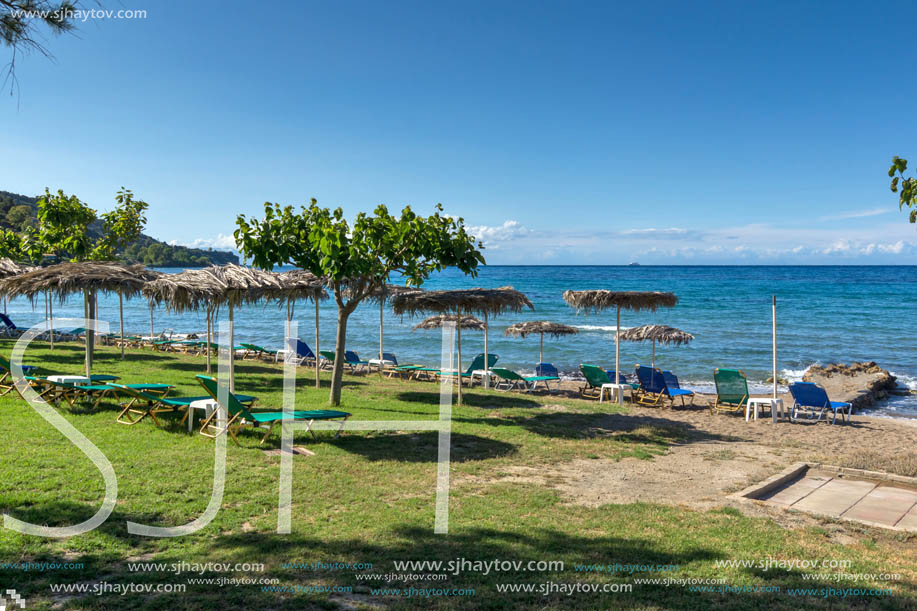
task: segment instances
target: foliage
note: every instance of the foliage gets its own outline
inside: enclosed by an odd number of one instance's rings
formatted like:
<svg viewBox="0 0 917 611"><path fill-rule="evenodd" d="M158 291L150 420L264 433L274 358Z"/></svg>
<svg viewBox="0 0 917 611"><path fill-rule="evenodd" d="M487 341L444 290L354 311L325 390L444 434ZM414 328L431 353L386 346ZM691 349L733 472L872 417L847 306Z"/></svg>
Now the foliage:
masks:
<svg viewBox="0 0 917 611"><path fill-rule="evenodd" d="M40 262L44 253L38 234L37 203L39 198L25 196L0 190L0 256L7 256L18 261ZM215 264L238 263L238 257L231 252L192 248L164 243L141 233L136 238L117 244L114 249L114 254L106 253L106 257L125 263L142 263L149 267L203 267ZM88 236L97 241L106 234L105 218L108 213L88 225ZM21 215L15 210L29 210L29 217L20 223ZM11 247L21 244L21 249ZM130 220L122 219L129 224Z"/></svg>
<svg viewBox="0 0 917 611"><path fill-rule="evenodd" d="M97 219L96 211L86 205L75 195L66 196L61 189L53 196L46 187L45 195L38 200L39 239L46 247L48 254L68 257L75 262L89 259L96 245L88 233L90 224Z"/></svg>
<svg viewBox="0 0 917 611"><path fill-rule="evenodd" d="M384 205L377 206L373 215L359 212L351 228L340 207L334 210L318 207L317 200L313 200L298 213L291 207L266 202L264 219L256 220L239 215L235 235L237 244L246 258L252 258L255 266L272 270L274 265L293 264L325 279L333 290L338 307L337 355L332 382L330 403L339 404L347 319L359 303L387 282L391 273L400 272L411 286L418 286L435 271L454 266L467 274L476 275L477 266L485 261L479 249L484 247L467 233L462 219L441 215L443 208L438 203L435 213L428 217L417 216L408 206L402 210L400 217L393 216Z"/></svg>
<svg viewBox="0 0 917 611"><path fill-rule="evenodd" d="M892 192L899 193L899 209L903 209L906 206L910 208L909 219L910 223L917 223L917 177L906 177L905 173L907 169L907 160L894 156L892 163L887 175L892 178L890 187Z"/></svg>
<svg viewBox="0 0 917 611"><path fill-rule="evenodd" d="M46 56L51 56L40 40L43 38L39 32L39 26L44 25L52 34L61 34L74 29L72 15L76 8L75 3L69 0L0 0L0 40L6 46L12 48L12 56L8 65L8 75L13 77L15 83L15 62L19 52L37 51Z"/></svg>
<svg viewBox="0 0 917 611"><path fill-rule="evenodd" d="M117 207L113 210L102 214L103 228L102 236L97 243L90 257L95 260L114 260L116 252L123 249L127 244L139 237L147 220L145 214L149 204L142 200L135 200L132 192L122 187L116 195Z"/></svg>

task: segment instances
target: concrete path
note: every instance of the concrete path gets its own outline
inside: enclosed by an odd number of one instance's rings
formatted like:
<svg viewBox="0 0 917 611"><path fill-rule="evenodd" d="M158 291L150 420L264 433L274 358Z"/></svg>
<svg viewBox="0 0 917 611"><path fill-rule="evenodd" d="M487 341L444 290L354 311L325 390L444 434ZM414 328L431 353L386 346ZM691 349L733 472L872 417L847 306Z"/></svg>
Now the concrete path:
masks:
<svg viewBox="0 0 917 611"><path fill-rule="evenodd" d="M917 531L917 491L892 485L888 482L875 482L838 477L834 474L809 471L806 475L775 490L760 500L811 513L844 519L848 519L872 525L901 530Z"/></svg>

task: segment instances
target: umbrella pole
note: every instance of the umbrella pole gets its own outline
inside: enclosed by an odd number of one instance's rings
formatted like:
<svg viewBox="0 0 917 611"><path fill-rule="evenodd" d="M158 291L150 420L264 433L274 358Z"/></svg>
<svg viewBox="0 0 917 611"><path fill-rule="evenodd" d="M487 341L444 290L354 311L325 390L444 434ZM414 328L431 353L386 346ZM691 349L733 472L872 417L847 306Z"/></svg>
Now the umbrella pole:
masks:
<svg viewBox="0 0 917 611"><path fill-rule="evenodd" d="M380 361L379 370L380 376L382 372L383 348L383 330L384 300L380 298L380 305L379 336L379 359Z"/></svg>
<svg viewBox="0 0 917 611"><path fill-rule="evenodd" d="M151 343L155 338L154 330L153 309L153 303L151 299L150 304L150 331Z"/></svg>
<svg viewBox="0 0 917 611"><path fill-rule="evenodd" d="M539 363L543 363L543 333L541 333L540 336L540 348L539 359Z"/></svg>
<svg viewBox="0 0 917 611"><path fill-rule="evenodd" d="M652 345L652 354L651 367L655 369L655 346L656 342L654 338L653 340Z"/></svg>
<svg viewBox="0 0 917 611"><path fill-rule="evenodd" d="M123 361L125 352L124 341L123 309L123 295L119 292L119 315L121 354L121 358Z"/></svg>
<svg viewBox="0 0 917 611"><path fill-rule="evenodd" d="M772 356L773 378L773 398L777 399L777 322L776 297L774 294L772 297L772 345L773 349Z"/></svg>
<svg viewBox="0 0 917 611"><path fill-rule="evenodd" d="M229 391L235 393L234 384L234 333L233 310L233 306L231 302L229 305Z"/></svg>
<svg viewBox="0 0 917 611"><path fill-rule="evenodd" d="M54 344L54 336L53 313L53 300L49 295L48 299L49 315L49 327L50 333L49 337L50 345L50 349L53 350Z"/></svg>
<svg viewBox="0 0 917 611"><path fill-rule="evenodd" d="M489 333L488 314L485 310L484 314L485 330L484 346L485 350L485 355L484 368L485 372L483 378L483 385L485 389L489 388L489 361L488 338ZM461 325L461 321L459 321L459 325Z"/></svg>
<svg viewBox="0 0 917 611"><path fill-rule="evenodd" d="M620 332L620 305L617 308L617 321L616 342L615 340L616 348L616 355L615 384L620 384L620 374L619 370L620 366L619 364L620 360L620 338L619 340ZM619 392L619 398L621 395Z"/></svg>
<svg viewBox="0 0 917 611"><path fill-rule="evenodd" d="M206 322L207 326L206 331L206 356L207 374L210 375L212 371L211 360L211 351L212 323L211 306L208 304L206 315Z"/></svg>
<svg viewBox="0 0 917 611"><path fill-rule="evenodd" d="M319 308L318 297L314 297L315 309L315 346L316 344L315 353L315 388L320 389L320 365L319 358L320 360L319 331Z"/></svg>
<svg viewBox="0 0 917 611"><path fill-rule="evenodd" d="M456 371L458 382L457 404L462 406L462 379L461 372L462 361L461 352L461 320L462 316L461 312L461 308L458 309L457 324L457 351L458 361Z"/></svg>

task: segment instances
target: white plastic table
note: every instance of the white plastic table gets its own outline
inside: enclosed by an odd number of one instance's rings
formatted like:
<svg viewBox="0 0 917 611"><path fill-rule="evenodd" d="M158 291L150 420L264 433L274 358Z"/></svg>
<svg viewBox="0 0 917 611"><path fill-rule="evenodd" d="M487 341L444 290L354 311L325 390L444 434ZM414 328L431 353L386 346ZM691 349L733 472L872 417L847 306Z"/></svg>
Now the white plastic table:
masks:
<svg viewBox="0 0 917 611"><path fill-rule="evenodd" d="M472 384L476 376L481 377L482 383L485 388L489 388L492 386L491 382L495 374L490 370L473 370L471 378Z"/></svg>
<svg viewBox="0 0 917 611"><path fill-rule="evenodd" d="M606 383L601 386L600 392L599 403L603 402L606 389L611 392L611 399L617 398L617 404L623 404L623 401L625 389L630 388L630 384L622 384Z"/></svg>
<svg viewBox="0 0 917 611"><path fill-rule="evenodd" d="M746 403L745 416L746 422L749 422L751 410L754 410L754 420L758 420L758 414L759 408L769 408L771 411L772 421L776 423L778 419L784 417L784 408L783 399L777 398L763 397L765 398L749 398Z"/></svg>
<svg viewBox="0 0 917 611"><path fill-rule="evenodd" d="M291 351L287 349L280 349L275 352L274 358L274 363L281 362L286 362L287 355L291 354Z"/></svg>
<svg viewBox="0 0 917 611"><path fill-rule="evenodd" d="M79 375L53 375L46 378L50 381L60 383L64 383L78 385L89 385L91 380L88 377Z"/></svg>
<svg viewBox="0 0 917 611"><path fill-rule="evenodd" d="M219 407L219 403L212 399L202 399L190 403L188 409L188 430L190 434L193 429L194 410L199 409L205 412L204 419L208 418Z"/></svg>
<svg viewBox="0 0 917 611"><path fill-rule="evenodd" d="M386 367L391 366L395 366L395 363L393 361L386 359L370 359L368 362L369 366L378 368L380 370Z"/></svg>

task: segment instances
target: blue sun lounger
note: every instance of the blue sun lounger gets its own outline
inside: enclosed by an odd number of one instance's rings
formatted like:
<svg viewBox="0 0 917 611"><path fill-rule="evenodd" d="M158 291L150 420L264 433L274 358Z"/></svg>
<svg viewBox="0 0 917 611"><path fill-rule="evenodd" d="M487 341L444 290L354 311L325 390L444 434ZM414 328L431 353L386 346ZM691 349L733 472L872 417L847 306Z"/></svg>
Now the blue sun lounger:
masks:
<svg viewBox="0 0 917 611"><path fill-rule="evenodd" d="M813 383L807 382L797 382L790 385L789 389L794 401L791 412L793 421L798 419L800 410L808 412L810 418L817 414L816 422L820 421L829 409L833 412L832 424L836 423L839 411L842 417L842 422L849 422L852 408L852 403L830 401L825 389Z"/></svg>
<svg viewBox="0 0 917 611"><path fill-rule="evenodd" d="M662 371L656 368L637 365L636 372L639 382L639 389L634 392L634 401L642 405L651 406L664 406L664 401L669 398L670 406L674 406L675 397L681 397L683 406L685 396L694 396L693 391L669 388Z"/></svg>

